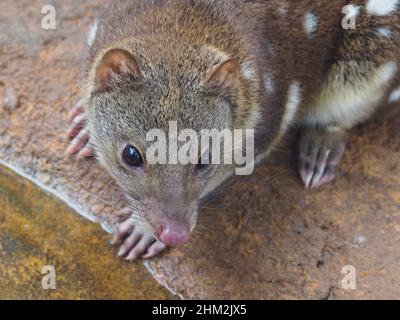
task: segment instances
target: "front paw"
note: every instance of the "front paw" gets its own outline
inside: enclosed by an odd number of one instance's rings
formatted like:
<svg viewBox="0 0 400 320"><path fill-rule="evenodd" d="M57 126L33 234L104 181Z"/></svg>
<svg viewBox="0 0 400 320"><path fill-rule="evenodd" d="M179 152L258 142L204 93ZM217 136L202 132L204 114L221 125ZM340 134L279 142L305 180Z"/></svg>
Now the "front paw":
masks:
<svg viewBox="0 0 400 320"><path fill-rule="evenodd" d="M336 171L344 152L346 144L346 134L344 130L336 127L323 127L319 128L315 127L304 127L302 130L299 145L299 173L307 189L308 188L316 188L322 185L330 182L334 179Z"/></svg>
<svg viewBox="0 0 400 320"><path fill-rule="evenodd" d="M144 259L148 259L156 256L165 250L168 247L163 243L154 238L153 234L141 227L139 223L135 221L134 214L131 209L125 207L119 214L121 222L114 234L114 238L110 244L115 245L120 244L121 245L117 255L120 257L124 257L126 261L132 261L140 258Z"/></svg>

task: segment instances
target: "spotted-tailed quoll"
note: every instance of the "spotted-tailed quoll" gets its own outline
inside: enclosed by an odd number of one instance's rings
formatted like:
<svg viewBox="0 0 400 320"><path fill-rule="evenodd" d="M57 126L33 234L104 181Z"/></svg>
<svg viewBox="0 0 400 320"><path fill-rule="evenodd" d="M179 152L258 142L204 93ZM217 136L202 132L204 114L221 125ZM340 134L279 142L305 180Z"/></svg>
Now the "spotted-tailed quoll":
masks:
<svg viewBox="0 0 400 320"><path fill-rule="evenodd" d="M122 242L119 254L128 260L153 257L167 247L186 243L195 226L201 201L235 173L234 166L221 164L150 165L144 151L150 146L145 134L155 128L167 131L170 121L177 121L179 128L189 128L198 132L203 129L254 129L254 162L258 163L266 158L293 126L299 127L299 175L307 188L315 188L332 181L345 149L347 132L376 113L381 102L394 103L400 99L400 0L124 0L108 2L89 32L87 68L81 102L71 111L69 136L72 140L67 152L82 158L94 155L115 179L126 195L128 205L120 214L121 222L115 233L115 243Z"/></svg>

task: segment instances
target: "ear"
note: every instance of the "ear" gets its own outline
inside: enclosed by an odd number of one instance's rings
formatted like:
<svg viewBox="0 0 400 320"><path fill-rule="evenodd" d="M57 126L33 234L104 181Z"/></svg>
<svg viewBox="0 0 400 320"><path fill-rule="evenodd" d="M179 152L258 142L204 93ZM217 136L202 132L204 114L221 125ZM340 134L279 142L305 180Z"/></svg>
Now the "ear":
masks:
<svg viewBox="0 0 400 320"><path fill-rule="evenodd" d="M101 92L109 90L112 88L112 84L114 80L119 78L130 77L138 79L143 77L139 66L135 58L128 52L122 49L112 49L104 55L96 68L95 79L95 92Z"/></svg>
<svg viewBox="0 0 400 320"><path fill-rule="evenodd" d="M216 91L218 93L224 94L228 93L235 87L238 80L239 80L240 68L239 64L237 60L233 58L230 58L212 67L209 71L206 78L205 85L209 88Z"/></svg>

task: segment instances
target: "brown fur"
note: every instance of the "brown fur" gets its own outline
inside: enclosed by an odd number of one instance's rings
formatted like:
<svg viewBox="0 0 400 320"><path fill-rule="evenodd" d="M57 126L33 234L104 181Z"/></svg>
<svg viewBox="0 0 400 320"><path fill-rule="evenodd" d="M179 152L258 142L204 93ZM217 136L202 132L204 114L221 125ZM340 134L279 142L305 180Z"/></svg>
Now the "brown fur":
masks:
<svg viewBox="0 0 400 320"><path fill-rule="evenodd" d="M198 177L189 166L156 166L144 169L144 174L131 171L123 166L120 161L121 147L125 142L133 143L143 152L146 147L145 133L153 128L167 129L168 120L177 120L180 128L192 128L198 131L207 128L254 128L256 132L256 155L266 154L282 137L282 123L285 115L289 89L295 80L301 85L301 104L295 118L300 120L313 114L317 108L324 108L318 104L322 90L333 90L339 80L341 87L347 84L357 90L359 82L367 83L379 67L390 61L398 62L400 54L400 10L391 16L373 17L365 13L365 1L351 1L361 6L361 15L357 19L357 30L342 30L341 23L343 17L342 8L349 3L344 0L249 1L239 0L131 0L110 2L100 16L97 35L88 55L88 66L84 92L88 107L90 129L100 160L116 179L127 194L131 204L151 230L155 230L159 221L165 215L189 221L193 227L197 216L199 199L214 189L232 173L232 167L213 166L204 174ZM102 58L109 50L119 48L131 53L143 74L143 80L127 78L117 79L112 90L95 94L96 70ZM221 94L208 91L204 84L212 67L228 59L235 59L241 67L251 65L255 72L249 79L242 69L237 78L237 86L227 102ZM311 11L318 19L318 25L312 37L308 36L303 27L305 13ZM376 27L391 27L392 36L389 40L376 34ZM273 78L274 93L267 92L264 83L266 73ZM342 127L341 123L333 121L332 125ZM389 94L389 84L384 90Z"/></svg>

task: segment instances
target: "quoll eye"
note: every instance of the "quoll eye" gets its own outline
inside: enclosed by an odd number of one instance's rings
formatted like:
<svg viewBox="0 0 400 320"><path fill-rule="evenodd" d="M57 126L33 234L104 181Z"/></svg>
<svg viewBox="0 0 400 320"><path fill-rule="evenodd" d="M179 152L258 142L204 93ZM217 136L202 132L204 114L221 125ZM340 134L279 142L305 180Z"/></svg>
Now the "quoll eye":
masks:
<svg viewBox="0 0 400 320"><path fill-rule="evenodd" d="M127 165L134 167L139 167L143 165L143 161L142 157L140 153L135 147L131 145L127 145L124 150L123 153L123 158Z"/></svg>

